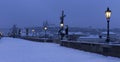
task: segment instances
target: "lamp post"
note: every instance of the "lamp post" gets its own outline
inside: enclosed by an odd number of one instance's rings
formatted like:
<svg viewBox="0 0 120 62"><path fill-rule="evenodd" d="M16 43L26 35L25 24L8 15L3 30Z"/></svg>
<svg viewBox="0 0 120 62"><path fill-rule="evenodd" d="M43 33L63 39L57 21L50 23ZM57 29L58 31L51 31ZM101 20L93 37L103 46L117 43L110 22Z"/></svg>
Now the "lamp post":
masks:
<svg viewBox="0 0 120 62"><path fill-rule="evenodd" d="M107 37L106 42L110 42L109 29L109 25L111 14L111 9L110 11L109 6L105 12L105 14L107 21Z"/></svg>
<svg viewBox="0 0 120 62"><path fill-rule="evenodd" d="M26 36L28 36L29 29L27 27L26 30Z"/></svg>
<svg viewBox="0 0 120 62"><path fill-rule="evenodd" d="M62 20L60 24L61 29L65 28L64 27L64 24Z"/></svg>
<svg viewBox="0 0 120 62"><path fill-rule="evenodd" d="M47 26L44 26L45 36L44 41L46 41L46 30L48 29Z"/></svg>
<svg viewBox="0 0 120 62"><path fill-rule="evenodd" d="M33 28L32 30L32 34L33 32L32 36L34 36L34 34L35 30Z"/></svg>

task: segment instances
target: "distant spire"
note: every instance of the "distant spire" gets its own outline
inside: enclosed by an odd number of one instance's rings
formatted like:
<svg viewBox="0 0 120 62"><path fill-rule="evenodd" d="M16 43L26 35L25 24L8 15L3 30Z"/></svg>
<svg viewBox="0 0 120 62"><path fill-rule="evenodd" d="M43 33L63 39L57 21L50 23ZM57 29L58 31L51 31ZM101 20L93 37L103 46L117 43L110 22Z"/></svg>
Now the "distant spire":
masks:
<svg viewBox="0 0 120 62"><path fill-rule="evenodd" d="M48 21L47 20L43 22L43 26L48 26Z"/></svg>

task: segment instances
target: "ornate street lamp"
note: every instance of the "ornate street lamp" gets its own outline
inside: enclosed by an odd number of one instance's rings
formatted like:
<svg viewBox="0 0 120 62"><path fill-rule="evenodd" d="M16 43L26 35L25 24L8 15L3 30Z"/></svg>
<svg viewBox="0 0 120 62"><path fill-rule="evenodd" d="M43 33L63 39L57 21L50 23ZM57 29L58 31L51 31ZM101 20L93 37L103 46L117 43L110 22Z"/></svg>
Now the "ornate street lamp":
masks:
<svg viewBox="0 0 120 62"><path fill-rule="evenodd" d="M64 26L64 24L61 20L60 27L63 28Z"/></svg>
<svg viewBox="0 0 120 62"><path fill-rule="evenodd" d="M45 26L44 28L45 32L47 30L47 26Z"/></svg>
<svg viewBox="0 0 120 62"><path fill-rule="evenodd" d="M27 37L29 33L29 29L27 28L26 28L26 35Z"/></svg>
<svg viewBox="0 0 120 62"><path fill-rule="evenodd" d="M32 32L35 32L34 28L33 30L32 28Z"/></svg>
<svg viewBox="0 0 120 62"><path fill-rule="evenodd" d="M44 26L45 36L44 40L46 43L46 32L48 28L46 27L48 26Z"/></svg>
<svg viewBox="0 0 120 62"><path fill-rule="evenodd" d="M107 21L107 37L106 42L110 42L109 29L109 25L111 14L111 9L110 11L109 6L105 12L105 14Z"/></svg>
<svg viewBox="0 0 120 62"><path fill-rule="evenodd" d="M35 31L36 30L32 29L32 34L33 32L32 36L34 36Z"/></svg>

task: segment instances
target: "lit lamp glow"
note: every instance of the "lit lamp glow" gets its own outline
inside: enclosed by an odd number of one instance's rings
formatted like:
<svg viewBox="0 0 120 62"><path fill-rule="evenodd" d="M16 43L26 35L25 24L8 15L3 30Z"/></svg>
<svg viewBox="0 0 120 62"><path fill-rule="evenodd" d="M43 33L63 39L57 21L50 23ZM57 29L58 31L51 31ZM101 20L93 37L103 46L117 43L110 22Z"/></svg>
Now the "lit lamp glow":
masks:
<svg viewBox="0 0 120 62"><path fill-rule="evenodd" d="M59 25L62 27L65 25L62 23Z"/></svg>
<svg viewBox="0 0 120 62"><path fill-rule="evenodd" d="M33 32L36 30L32 29L32 33Z"/></svg>
<svg viewBox="0 0 120 62"><path fill-rule="evenodd" d="M106 19L110 19L111 15L111 11L108 7L107 10L105 12Z"/></svg>
<svg viewBox="0 0 120 62"><path fill-rule="evenodd" d="M44 30L47 30L47 27L45 25Z"/></svg>

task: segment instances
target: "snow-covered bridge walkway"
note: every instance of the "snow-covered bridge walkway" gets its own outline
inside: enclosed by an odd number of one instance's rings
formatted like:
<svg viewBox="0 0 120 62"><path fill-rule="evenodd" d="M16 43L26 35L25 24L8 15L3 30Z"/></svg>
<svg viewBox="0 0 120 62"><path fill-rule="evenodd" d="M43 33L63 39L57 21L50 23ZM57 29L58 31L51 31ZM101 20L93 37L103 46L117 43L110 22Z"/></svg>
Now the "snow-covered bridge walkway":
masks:
<svg viewBox="0 0 120 62"><path fill-rule="evenodd" d="M26 40L11 38L5 37L7 38L2 38L0 41L0 62L120 62L120 58L110 57L104 56L97 54L81 51L69 48L59 46L58 44L50 43L45 43L33 42Z"/></svg>

